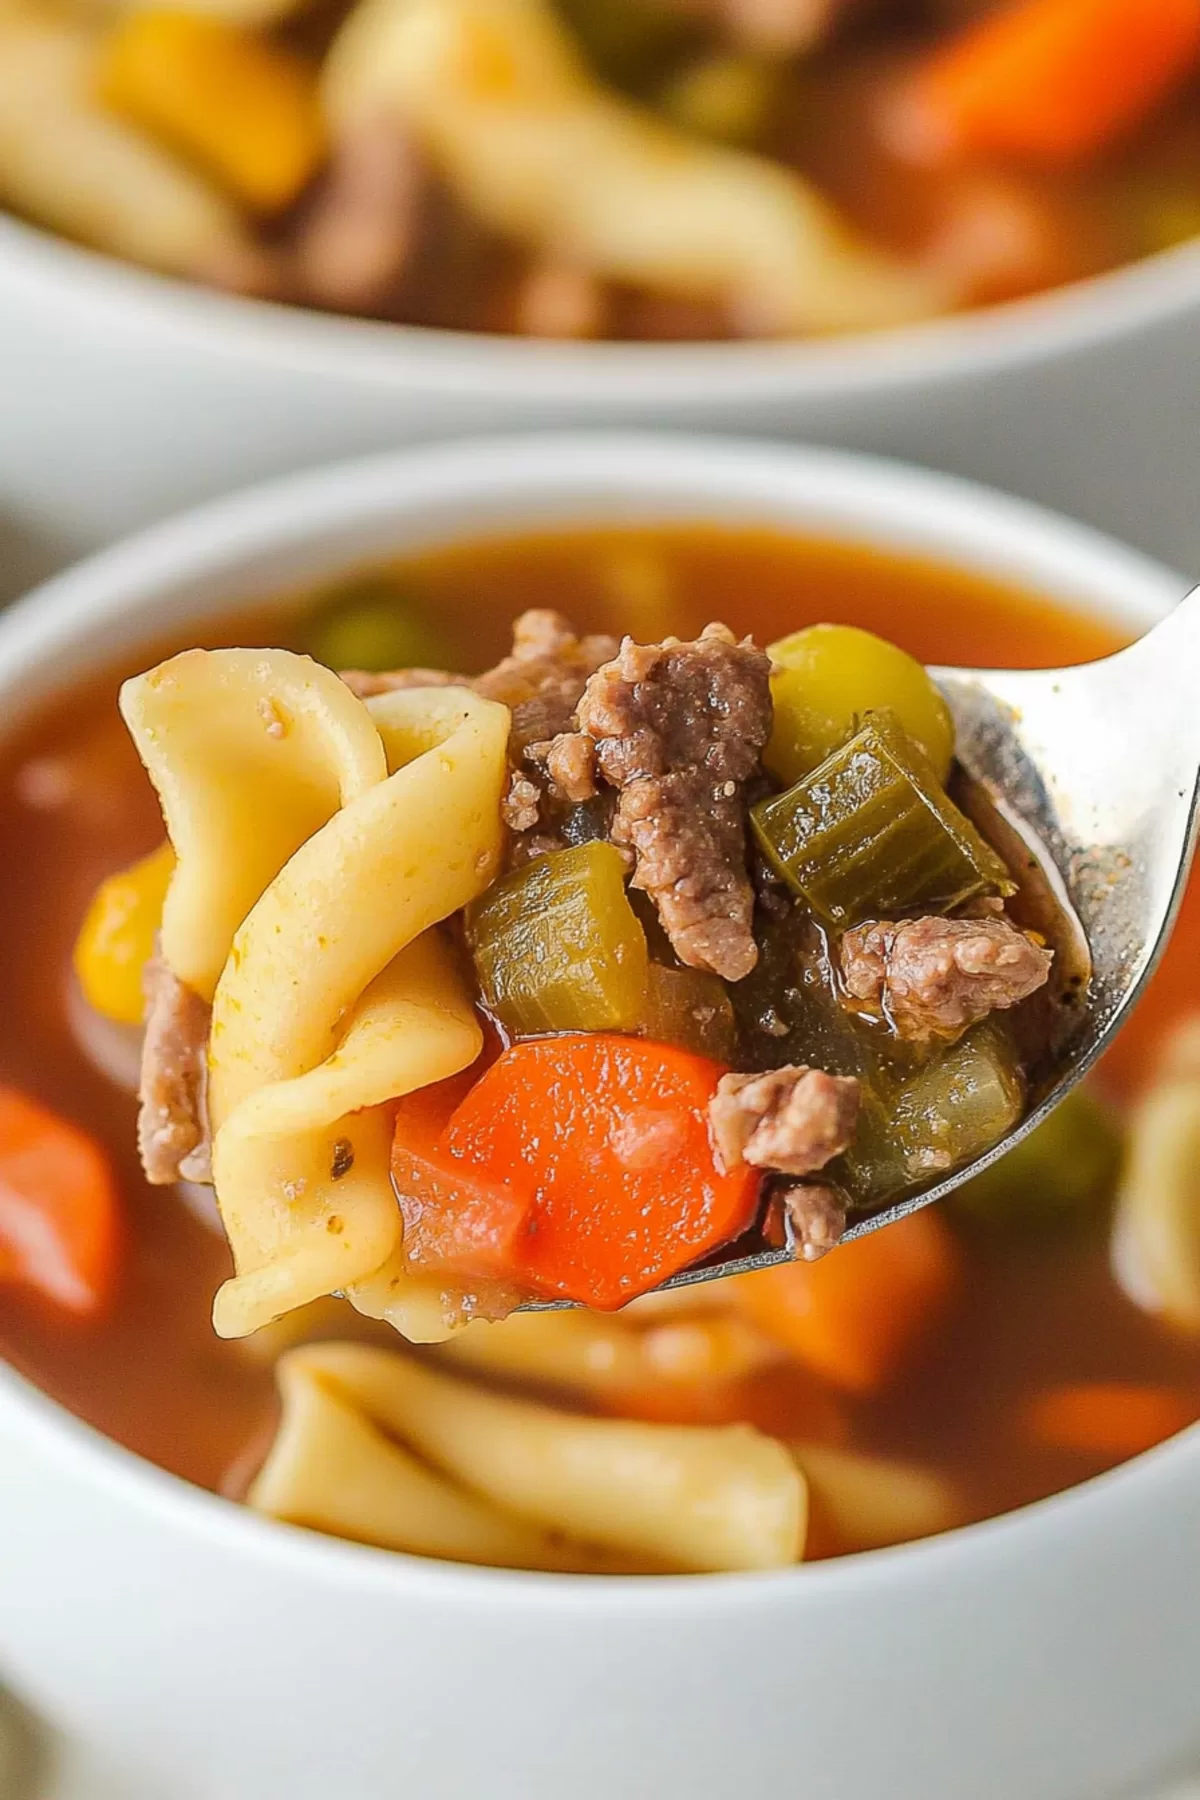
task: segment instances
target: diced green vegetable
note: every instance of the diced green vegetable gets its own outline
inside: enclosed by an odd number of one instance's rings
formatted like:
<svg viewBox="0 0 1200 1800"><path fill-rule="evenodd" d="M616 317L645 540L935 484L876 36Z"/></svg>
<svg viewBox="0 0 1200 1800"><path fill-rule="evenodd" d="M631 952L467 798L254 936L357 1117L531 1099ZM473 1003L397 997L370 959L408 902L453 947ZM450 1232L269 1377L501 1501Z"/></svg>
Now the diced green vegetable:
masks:
<svg viewBox="0 0 1200 1800"><path fill-rule="evenodd" d="M412 667L453 668L457 660L449 637L416 601L396 588L386 577L371 577L350 584L326 598L307 623L303 646L316 660L333 669L391 670Z"/></svg>
<svg viewBox="0 0 1200 1800"><path fill-rule="evenodd" d="M672 969L653 962L649 968L643 1035L655 1041L671 1044L726 1064L733 1062L736 1050L736 1029L732 1003L724 984L716 976L692 969Z"/></svg>
<svg viewBox="0 0 1200 1800"><path fill-rule="evenodd" d="M846 742L867 715L888 709L926 754L940 783L947 779L954 751L954 726L947 704L923 666L901 649L874 634L855 627L823 624L803 629L767 647L779 671L771 680L776 722L763 760L769 772L782 782L795 783Z"/></svg>
<svg viewBox="0 0 1200 1800"><path fill-rule="evenodd" d="M667 83L660 96L660 108L686 130L722 141L748 144L764 131L778 92L777 70L759 58L725 53L706 56L686 66Z"/></svg>
<svg viewBox="0 0 1200 1800"><path fill-rule="evenodd" d="M985 1152L1017 1124L1025 1110L1025 1094L1018 1054L1003 1025L988 1019L901 1084L893 1102L892 1131L907 1164L908 1182L934 1181Z"/></svg>
<svg viewBox="0 0 1200 1800"><path fill-rule="evenodd" d="M1111 1111L1086 1092L1076 1088L1038 1128L997 1163L967 1183L951 1197L956 1210L987 1225L1018 1228L1068 1226L1085 1222L1103 1207L1114 1186L1121 1155L1122 1138Z"/></svg>
<svg viewBox="0 0 1200 1800"><path fill-rule="evenodd" d="M542 857L496 884L467 910L467 932L483 1002L516 1037L566 1031L633 1031L646 1017L648 964L645 935L624 891L624 863L612 844L591 842Z"/></svg>
<svg viewBox="0 0 1200 1800"><path fill-rule="evenodd" d="M1008 894L1014 890L1003 863L943 791L927 760L892 713L874 713L851 740L785 793L760 802L751 812L756 838L775 869L821 918L839 927L916 908L942 912L983 891Z"/></svg>

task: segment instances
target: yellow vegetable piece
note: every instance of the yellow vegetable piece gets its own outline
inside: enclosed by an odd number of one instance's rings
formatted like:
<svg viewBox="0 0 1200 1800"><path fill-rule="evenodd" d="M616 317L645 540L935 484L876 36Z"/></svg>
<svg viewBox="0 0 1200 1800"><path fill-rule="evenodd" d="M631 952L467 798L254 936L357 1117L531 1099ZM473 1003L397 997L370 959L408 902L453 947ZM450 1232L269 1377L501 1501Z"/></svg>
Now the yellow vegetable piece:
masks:
<svg viewBox="0 0 1200 1800"><path fill-rule="evenodd" d="M325 135L313 76L300 59L246 30L217 18L164 10L135 11L115 26L102 55L98 77L101 98L114 110L207 169L249 207L269 213L290 204L311 177L325 153Z"/></svg>
<svg viewBox="0 0 1200 1800"><path fill-rule="evenodd" d="M948 776L954 749L954 727L947 704L921 664L894 645L860 628L822 623L797 632L767 647L774 664L782 665L771 681L776 723L763 760L769 772L788 785L802 778L852 736L866 713L889 709L926 753L940 782Z"/></svg>
<svg viewBox="0 0 1200 1800"><path fill-rule="evenodd" d="M74 951L74 967L86 1000L94 1009L120 1024L139 1026L143 1016L142 973L152 953L175 860L170 846L166 844L126 869L107 878L96 891L81 928Z"/></svg>

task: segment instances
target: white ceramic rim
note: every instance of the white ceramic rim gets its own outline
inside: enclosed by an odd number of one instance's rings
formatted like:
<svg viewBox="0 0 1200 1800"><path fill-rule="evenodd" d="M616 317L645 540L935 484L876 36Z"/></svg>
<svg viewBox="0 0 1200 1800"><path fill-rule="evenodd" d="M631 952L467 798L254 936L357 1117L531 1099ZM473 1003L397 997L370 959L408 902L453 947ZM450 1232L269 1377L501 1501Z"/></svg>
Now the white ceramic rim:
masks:
<svg viewBox="0 0 1200 1800"><path fill-rule="evenodd" d="M153 615L174 597L197 611L232 579L254 598L254 566L285 553L320 578L347 564L340 538L357 539L356 563L402 541L407 546L567 520L694 518L765 525L919 554L1040 589L1067 604L1131 623L1157 617L1188 588L1183 577L1090 529L959 479L846 453L752 443L613 432L484 439L343 463L264 484L153 527L53 579L0 617L0 713L7 726L80 673L163 631ZM849 1594L878 1581L919 1585L936 1562L941 1572L989 1542L1074 1529L1074 1520L1128 1507L1166 1484L1200 1494L1200 1426L1097 1478L1024 1508L915 1543L770 1573L600 1578L472 1567L344 1542L265 1520L152 1465L86 1424L0 1362L0 1409L74 1480L94 1485L160 1523L205 1535L236 1555L270 1558L302 1579L340 1581L448 1601L478 1598L479 1583L493 1584L498 1602L538 1610L581 1609L592 1617L633 1607L639 1613L792 1605L807 1592L834 1586Z"/></svg>
<svg viewBox="0 0 1200 1800"><path fill-rule="evenodd" d="M77 321L80 333L121 329L165 339L174 353L228 354L272 370L369 383L382 390L481 399L599 414L615 406L643 416L668 408L697 413L714 404L848 398L1037 364L1118 340L1185 314L1200 305L1200 240L1030 298L890 330L810 340L691 344L563 343L382 323L216 293L77 246L9 215L0 215L0 287Z"/></svg>

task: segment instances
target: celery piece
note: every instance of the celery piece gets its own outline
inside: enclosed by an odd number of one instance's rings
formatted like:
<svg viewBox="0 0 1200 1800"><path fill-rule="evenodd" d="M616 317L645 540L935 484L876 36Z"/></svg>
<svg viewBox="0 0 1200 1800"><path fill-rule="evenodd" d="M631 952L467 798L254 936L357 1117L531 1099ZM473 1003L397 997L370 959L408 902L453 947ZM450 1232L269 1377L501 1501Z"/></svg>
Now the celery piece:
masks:
<svg viewBox="0 0 1200 1800"><path fill-rule="evenodd" d="M891 712L872 713L858 732L811 773L782 794L760 802L752 811L753 830L763 851L780 875L824 920L839 927L918 908L941 913L980 892L1011 893L1015 890L1003 863L944 792L925 756Z"/></svg>
<svg viewBox="0 0 1200 1800"><path fill-rule="evenodd" d="M903 1082L893 1100L892 1133L905 1159L911 1184L932 1182L987 1151L1019 1122L1025 1110L1025 1087L1015 1046L1003 1023L988 1019Z"/></svg>
<svg viewBox="0 0 1200 1800"><path fill-rule="evenodd" d="M353 581L325 596L304 627L301 647L328 668L380 671L413 667L454 668L456 659L449 637L415 600L384 575Z"/></svg>
<svg viewBox="0 0 1200 1800"><path fill-rule="evenodd" d="M648 967L645 935L625 893L623 860L613 845L594 841L545 855L494 885L467 910L466 927L483 1003L517 1037L564 1031L635 1030L646 1018Z"/></svg>
<svg viewBox="0 0 1200 1800"><path fill-rule="evenodd" d="M820 624L801 629L767 647L775 670L772 680L775 725L763 759L768 772L784 783L797 782L848 740L867 715L888 709L927 756L939 781L946 781L954 754L954 727L949 708L924 666L897 646L863 629L843 625Z"/></svg>
<svg viewBox="0 0 1200 1800"><path fill-rule="evenodd" d="M726 1064L733 1063L736 1050L736 1029L732 1002L720 978L691 968L674 969L653 962L649 970L642 1034L655 1041L671 1044Z"/></svg>
<svg viewBox="0 0 1200 1800"><path fill-rule="evenodd" d="M1122 1140L1113 1112L1083 1090L1074 1089L1040 1126L998 1162L968 1182L952 1196L952 1205L964 1216L992 1227L1051 1229L1085 1224L1101 1212L1113 1191L1121 1158Z"/></svg>

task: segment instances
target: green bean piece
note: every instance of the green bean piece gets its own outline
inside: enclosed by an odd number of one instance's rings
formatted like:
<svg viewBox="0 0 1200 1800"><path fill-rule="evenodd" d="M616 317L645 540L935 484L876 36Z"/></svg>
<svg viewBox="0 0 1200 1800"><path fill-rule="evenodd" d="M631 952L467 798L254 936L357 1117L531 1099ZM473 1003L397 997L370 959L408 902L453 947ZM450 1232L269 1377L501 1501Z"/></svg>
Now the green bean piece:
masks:
<svg viewBox="0 0 1200 1800"><path fill-rule="evenodd" d="M893 1100L892 1130L906 1161L909 1184L933 1182L986 1152L1018 1123L1025 1110L1025 1089L1018 1055L1010 1034L1001 1023L988 1019L903 1082Z"/></svg>
<svg viewBox="0 0 1200 1800"><path fill-rule="evenodd" d="M947 796L928 761L892 713L884 711L871 715L851 740L783 794L760 802L751 812L754 831L761 848L780 876L827 922L842 929L867 919L918 909L943 913L980 892L1010 894L1015 890L1002 861Z"/></svg>
<svg viewBox="0 0 1200 1800"><path fill-rule="evenodd" d="M955 1210L971 1220L991 1227L1021 1230L1070 1228L1084 1225L1101 1214L1113 1190L1121 1159L1122 1137L1112 1111L1083 1089L1074 1089L1040 1126L995 1164L962 1186L951 1198Z"/></svg>
<svg viewBox="0 0 1200 1800"><path fill-rule="evenodd" d="M645 935L625 893L623 860L613 845L594 841L543 856L494 885L467 910L466 928L483 1002L507 1030L519 1037L566 1031L636 1030L646 1018L648 969Z"/></svg>
<svg viewBox="0 0 1200 1800"><path fill-rule="evenodd" d="M454 669L456 659L450 638L417 602L384 577L372 577L351 583L327 597L308 621L302 646L318 661L335 670L358 669L374 672L415 667Z"/></svg>
<svg viewBox="0 0 1200 1800"><path fill-rule="evenodd" d="M774 727L764 757L765 767L777 779L790 785L809 773L852 736L867 715L888 709L927 756L939 781L947 780L954 753L954 725L947 703L922 664L897 646L863 629L842 625L820 624L799 630L767 647L776 672L772 676Z"/></svg>
<svg viewBox="0 0 1200 1800"><path fill-rule="evenodd" d="M736 1029L732 1003L724 984L716 976L692 969L674 969L652 962L649 967L643 1035L655 1041L674 1045L724 1064L732 1064L736 1053Z"/></svg>

